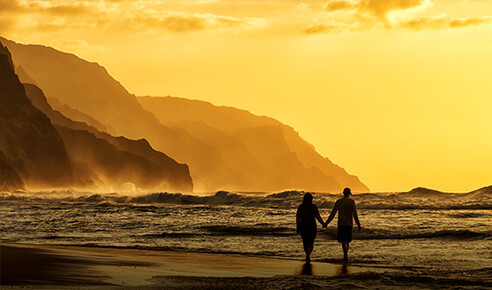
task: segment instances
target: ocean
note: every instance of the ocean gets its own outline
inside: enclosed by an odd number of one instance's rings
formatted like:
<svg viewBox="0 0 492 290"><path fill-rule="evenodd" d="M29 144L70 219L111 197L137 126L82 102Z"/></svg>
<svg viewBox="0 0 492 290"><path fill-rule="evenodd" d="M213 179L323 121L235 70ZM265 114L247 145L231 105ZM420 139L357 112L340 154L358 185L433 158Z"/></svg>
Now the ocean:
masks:
<svg viewBox="0 0 492 290"><path fill-rule="evenodd" d="M300 237L295 232L295 215L304 193L299 191L288 191L277 193L247 193L223 191L207 194L151 193L98 193L68 190L59 191L0 193L0 242L132 248L163 251L199 252L302 260L304 256ZM360 232L354 230L349 256L351 265L385 268L394 271L378 278L389 283L409 279L411 285L419 285L411 279L429 279L425 285L451 285L492 287L492 186L468 193L444 193L421 189L400 193L372 193L356 194L351 197L356 201L362 228ZM319 224L312 259L318 262L342 263L342 250L336 239L336 218L325 231ZM323 193L313 193L315 204L319 207L322 218L326 220L334 203L342 195ZM354 279L363 286L360 277Z"/></svg>

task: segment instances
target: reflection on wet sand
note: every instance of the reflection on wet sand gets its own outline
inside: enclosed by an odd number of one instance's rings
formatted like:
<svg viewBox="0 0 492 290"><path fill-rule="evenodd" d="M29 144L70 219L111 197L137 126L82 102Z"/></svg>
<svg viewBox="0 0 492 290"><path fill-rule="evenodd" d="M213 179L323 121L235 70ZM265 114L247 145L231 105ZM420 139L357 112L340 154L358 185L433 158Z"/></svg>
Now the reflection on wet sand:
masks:
<svg viewBox="0 0 492 290"><path fill-rule="evenodd" d="M346 264L345 264L341 264L343 265L338 265L336 268L336 273L337 277L339 275L345 275L349 274L349 266L348 268Z"/></svg>
<svg viewBox="0 0 492 290"><path fill-rule="evenodd" d="M311 263L309 262L305 262L302 267L301 271L301 275L313 275L313 268Z"/></svg>
<svg viewBox="0 0 492 290"><path fill-rule="evenodd" d="M321 263L313 262L315 263L309 262L305 262L296 272L295 274L298 275L324 276L338 276L347 275L351 273L353 269L346 264L337 265Z"/></svg>

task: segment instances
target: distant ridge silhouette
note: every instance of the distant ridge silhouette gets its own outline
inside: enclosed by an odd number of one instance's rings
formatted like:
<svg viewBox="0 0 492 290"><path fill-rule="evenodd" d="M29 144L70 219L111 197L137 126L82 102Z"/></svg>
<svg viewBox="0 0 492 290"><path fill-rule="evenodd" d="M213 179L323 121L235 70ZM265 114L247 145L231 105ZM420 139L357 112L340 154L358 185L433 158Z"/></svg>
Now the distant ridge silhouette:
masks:
<svg viewBox="0 0 492 290"><path fill-rule="evenodd" d="M265 171L271 170L266 176L270 177L278 173L280 183L289 184L289 182L296 181L292 186L303 184L303 189L315 191L326 191L341 190L340 184L349 184L357 191L366 192L370 190L354 176L349 175L345 170L318 154L313 146L301 138L293 128L269 117L255 115L245 110L224 106L216 106L208 102L167 96L169 97L138 97L138 101L158 118L165 125L185 128L195 136L205 141L212 142L214 148L218 148L229 159L238 159L233 156L238 155L245 156L242 164L256 160ZM289 180L281 180L282 175ZM244 149L244 153L237 152ZM287 169L283 173L282 168Z"/></svg>
<svg viewBox="0 0 492 290"><path fill-rule="evenodd" d="M61 136L65 144L68 154L73 165L75 175L81 184L86 185L94 184L100 187L111 187L116 189L123 184L130 183L141 189L179 191L190 192L194 189L187 165L178 163L164 154L153 149L146 140L132 140L122 137L114 137L82 122L74 122L59 112L52 109L41 90L37 86L30 84L24 84L27 95L35 106L48 116Z"/></svg>
<svg viewBox="0 0 492 290"><path fill-rule="evenodd" d="M441 196L439 195L445 196L453 193L450 193L436 190L423 187L418 187L413 189L408 192L403 192L399 194L404 195L423 196L421 197L430 196ZM455 194L459 195L468 194L492 194L492 185L490 186L482 187L482 188L465 193L454 193Z"/></svg>

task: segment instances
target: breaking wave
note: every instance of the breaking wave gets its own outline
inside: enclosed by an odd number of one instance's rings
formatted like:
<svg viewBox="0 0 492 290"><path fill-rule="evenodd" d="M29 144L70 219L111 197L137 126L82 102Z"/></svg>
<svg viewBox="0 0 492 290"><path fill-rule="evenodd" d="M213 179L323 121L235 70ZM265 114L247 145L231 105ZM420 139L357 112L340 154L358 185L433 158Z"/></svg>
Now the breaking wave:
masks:
<svg viewBox="0 0 492 290"><path fill-rule="evenodd" d="M286 227L244 226L213 225L199 227L203 231L191 232L183 232L179 233L173 232L165 232L158 234L144 235L148 237L161 238L193 238L206 235L211 236L296 236L295 229ZM477 240L492 239L492 232L477 232L466 230L440 230L428 232L414 233L403 233L374 231L366 229L360 232L354 231L353 240L397 240L420 239L427 239L464 240ZM317 233L320 236L324 235L330 239L336 239L336 230Z"/></svg>
<svg viewBox="0 0 492 290"><path fill-rule="evenodd" d="M229 235L237 235L266 236L291 236L296 234L292 228L284 227L275 227L271 225L265 224L258 224L260 225L244 226L215 225L200 227L203 229L212 234Z"/></svg>
<svg viewBox="0 0 492 290"><path fill-rule="evenodd" d="M365 229L358 233L354 233L354 239L363 240L378 240L389 239L393 240L398 239L398 240L407 239L438 239L461 240L488 239L492 238L492 232L485 233L481 232L477 232L466 230L441 230L426 232L414 233L403 233L387 232L373 231Z"/></svg>
<svg viewBox="0 0 492 290"><path fill-rule="evenodd" d="M286 209L291 208L296 208L302 200L304 191L286 191L267 195L263 194L245 194L221 191L211 195L198 195L164 192L135 195L122 195L115 193L102 194L98 193L80 193L68 191L64 192L16 193L0 193L0 200L6 202L11 201L34 200L45 201L53 200L72 203L91 204L96 204L101 207L108 207L126 204L151 205L167 204L184 205L229 206L236 206ZM492 196L489 190L479 190L471 193L459 194L413 190L405 193L373 193L357 194L353 197L360 209L371 209L378 210L382 209L395 210L418 209L492 209ZM331 209L340 195L324 193L314 193L314 202L321 209Z"/></svg>

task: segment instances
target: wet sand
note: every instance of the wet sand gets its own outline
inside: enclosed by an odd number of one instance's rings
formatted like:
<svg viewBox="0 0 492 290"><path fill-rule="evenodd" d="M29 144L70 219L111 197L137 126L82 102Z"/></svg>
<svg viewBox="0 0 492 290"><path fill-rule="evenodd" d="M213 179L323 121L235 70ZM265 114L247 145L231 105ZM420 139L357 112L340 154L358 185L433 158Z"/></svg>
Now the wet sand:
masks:
<svg viewBox="0 0 492 290"><path fill-rule="evenodd" d="M334 277L367 272L384 272L386 269L339 265L314 261L308 264L302 261L285 259L236 256L215 254L168 252L131 249L87 247L19 244L0 244L1 268L0 286L4 287L31 286L36 288L57 286L64 287L82 286L99 288L119 285L132 286L139 288L168 287L172 288L191 287L219 288L232 286L242 288L253 288L256 283L275 283L266 288L283 288L280 283L293 279L297 282L314 277Z"/></svg>

